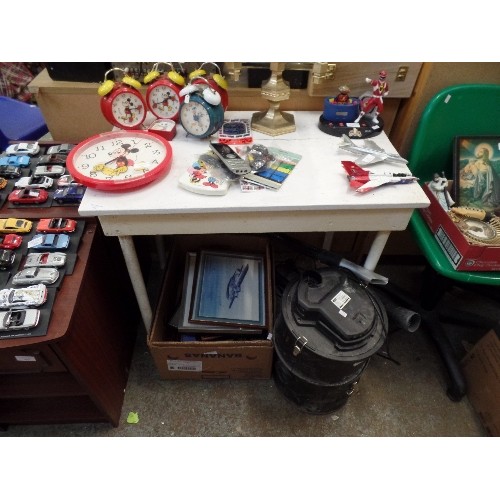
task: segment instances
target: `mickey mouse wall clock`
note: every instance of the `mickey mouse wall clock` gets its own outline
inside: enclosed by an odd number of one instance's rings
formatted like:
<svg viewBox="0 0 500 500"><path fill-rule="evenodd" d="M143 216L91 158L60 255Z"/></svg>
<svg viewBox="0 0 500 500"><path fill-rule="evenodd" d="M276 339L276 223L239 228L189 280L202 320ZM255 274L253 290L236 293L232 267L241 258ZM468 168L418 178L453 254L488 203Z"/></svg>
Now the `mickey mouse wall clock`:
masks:
<svg viewBox="0 0 500 500"><path fill-rule="evenodd" d="M133 189L147 184L167 174L170 170L172 159L172 149L169 142L162 137L142 130L134 130L128 131L119 131L107 132L90 137L73 148L67 159L66 165L70 173L77 182L92 188L111 191L123 191Z"/></svg>
<svg viewBox="0 0 500 500"><path fill-rule="evenodd" d="M139 90L141 86L140 82L131 77L122 68L112 68L105 73L105 81L98 87L98 93L101 97L100 104L103 115L112 125L121 129L130 130L141 128L147 114L147 106L145 101ZM109 73L119 71L125 73L120 83L107 78Z"/></svg>
<svg viewBox="0 0 500 500"><path fill-rule="evenodd" d="M144 83L149 84L146 95L146 101L148 108L157 118L177 121L179 116L180 107L185 97L181 95L181 91L185 84L185 80L181 73L174 71L172 63L155 63L152 70L144 78ZM166 74L161 74L158 69L161 64L168 64L172 69Z"/></svg>

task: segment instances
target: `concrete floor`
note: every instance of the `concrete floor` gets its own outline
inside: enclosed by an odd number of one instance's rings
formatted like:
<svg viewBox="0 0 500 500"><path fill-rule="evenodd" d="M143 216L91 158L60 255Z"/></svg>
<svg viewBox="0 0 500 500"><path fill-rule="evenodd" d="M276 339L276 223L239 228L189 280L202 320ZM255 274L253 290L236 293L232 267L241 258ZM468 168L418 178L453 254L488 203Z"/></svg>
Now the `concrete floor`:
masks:
<svg viewBox="0 0 500 500"><path fill-rule="evenodd" d="M150 437L154 436L177 437L195 436L228 437L252 436L271 437L353 437L442 437L487 436L485 431L466 397L459 402L450 401L446 393L446 376L440 359L428 335L420 329L413 333L397 330L390 333L389 352L394 362L379 355L374 355L345 406L329 415L314 415L306 414L282 395L272 380L246 380L164 381L160 379L146 344L145 331L140 327L123 406L120 426L116 428L106 424L91 424L11 426L1 434L6 437L65 436L100 437L123 436ZM417 288L423 268L417 266L381 266L376 270L402 286ZM137 412L139 423L130 424L126 422L129 412ZM496 310L497 303L481 301L482 306Z"/></svg>
<svg viewBox="0 0 500 500"><path fill-rule="evenodd" d="M17 491L22 483L25 497L64 499L78 485L79 498L94 496L98 484L98 498L159 498L172 497L192 498L200 495L209 500L252 499L271 496L289 500L338 496L344 498L417 499L440 496L453 499L488 498L496 488L498 439L480 439L487 435L467 397L455 403L446 396L446 375L433 343L421 329L411 333L398 329L390 334L389 353L393 361L378 355L373 356L349 400L342 408L329 415L307 415L282 395L272 380L249 380L161 381L147 347L144 329L140 326L119 426L115 428L106 424L11 426L0 435L3 455L10 460L4 464L2 489ZM423 268L416 266L379 266L377 271L398 284L417 289ZM481 297L472 304L498 317L498 302ZM57 472L57 481L50 480L50 487L41 491L40 486L48 481L47 467ZM127 424L128 412L137 412L139 423ZM450 296L453 303L460 304L465 298L458 292ZM30 481L26 483L25 468L30 469ZM99 438L75 440L70 437Z"/></svg>

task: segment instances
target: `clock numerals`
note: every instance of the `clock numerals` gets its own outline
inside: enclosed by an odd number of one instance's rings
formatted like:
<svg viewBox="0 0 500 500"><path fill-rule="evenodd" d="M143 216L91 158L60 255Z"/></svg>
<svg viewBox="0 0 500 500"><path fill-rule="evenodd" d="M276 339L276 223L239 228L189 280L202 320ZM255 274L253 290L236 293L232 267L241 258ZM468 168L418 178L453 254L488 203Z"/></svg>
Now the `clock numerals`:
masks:
<svg viewBox="0 0 500 500"><path fill-rule="evenodd" d="M72 150L67 162L69 171L77 181L87 186L105 190L124 190L147 184L169 170L172 157L171 145L165 140L159 137L157 138L146 132L137 130L127 131L123 130L101 134L91 137Z"/></svg>

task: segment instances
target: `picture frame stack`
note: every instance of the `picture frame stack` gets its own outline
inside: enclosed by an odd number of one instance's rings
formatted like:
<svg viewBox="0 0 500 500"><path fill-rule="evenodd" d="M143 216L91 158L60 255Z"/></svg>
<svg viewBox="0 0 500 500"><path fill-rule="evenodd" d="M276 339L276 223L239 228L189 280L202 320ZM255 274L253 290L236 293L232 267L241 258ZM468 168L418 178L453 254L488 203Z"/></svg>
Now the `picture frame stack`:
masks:
<svg viewBox="0 0 500 500"><path fill-rule="evenodd" d="M178 330L181 340L216 340L228 338L258 338L266 335L270 325L270 307L266 260L264 254L226 251L207 249L201 249L197 252L186 252L181 302L169 323Z"/></svg>

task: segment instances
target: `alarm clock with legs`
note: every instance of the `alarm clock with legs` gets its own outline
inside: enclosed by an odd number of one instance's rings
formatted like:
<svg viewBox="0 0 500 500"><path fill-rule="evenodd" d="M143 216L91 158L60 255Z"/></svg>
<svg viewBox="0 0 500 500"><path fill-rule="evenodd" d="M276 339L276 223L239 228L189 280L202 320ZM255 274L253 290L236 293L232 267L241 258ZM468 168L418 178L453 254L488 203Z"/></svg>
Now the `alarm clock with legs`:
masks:
<svg viewBox="0 0 500 500"><path fill-rule="evenodd" d="M141 129L147 114L147 106L145 101L139 90L142 84L127 74L126 70L119 68L112 68L106 72L103 83L98 87L98 93L101 97L100 105L102 113L108 122L120 129L128 130ZM120 82L108 79L108 74L112 72L122 72L124 76Z"/></svg>

